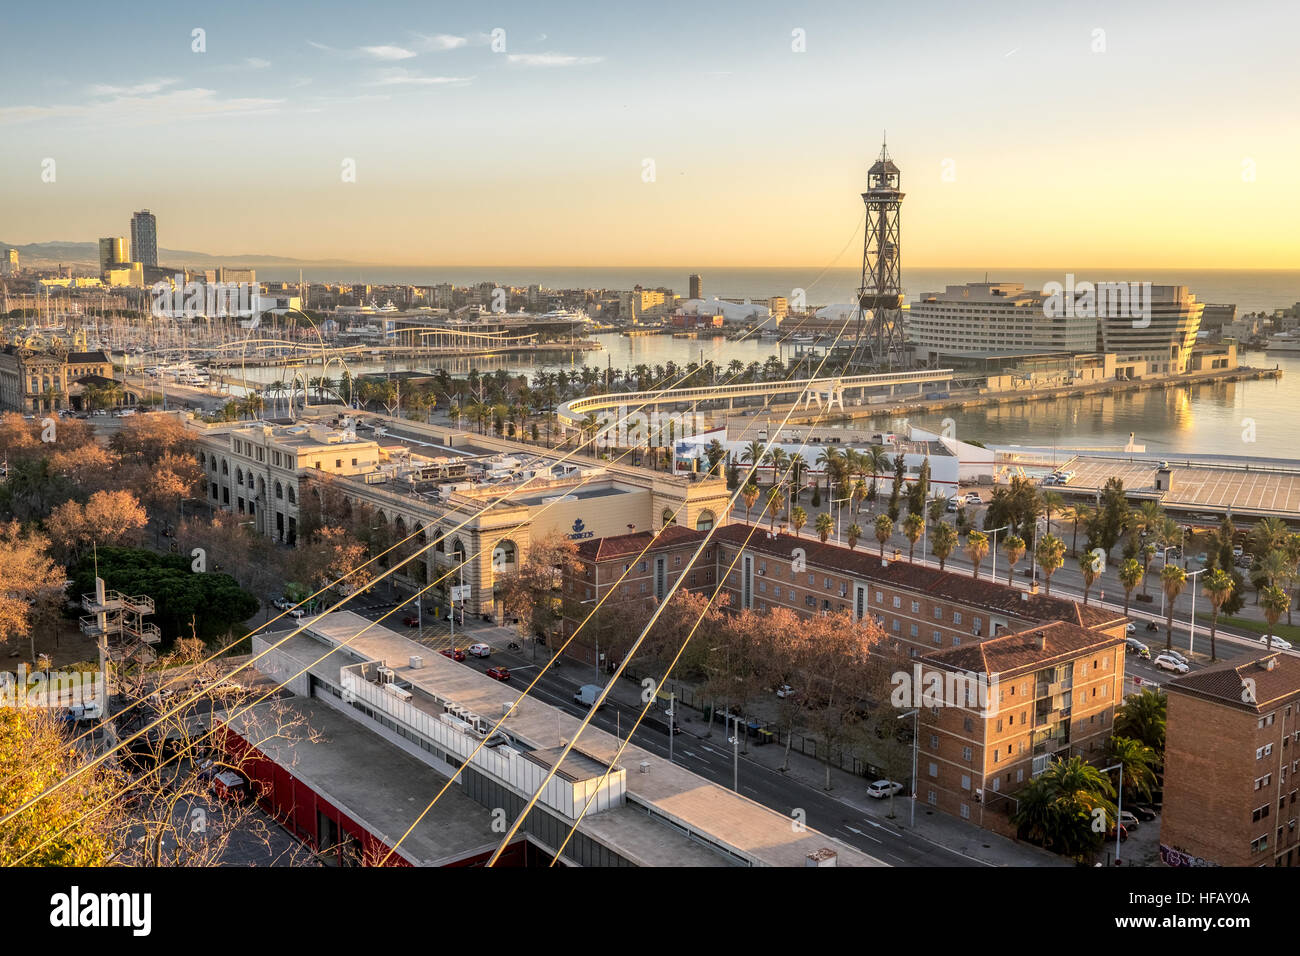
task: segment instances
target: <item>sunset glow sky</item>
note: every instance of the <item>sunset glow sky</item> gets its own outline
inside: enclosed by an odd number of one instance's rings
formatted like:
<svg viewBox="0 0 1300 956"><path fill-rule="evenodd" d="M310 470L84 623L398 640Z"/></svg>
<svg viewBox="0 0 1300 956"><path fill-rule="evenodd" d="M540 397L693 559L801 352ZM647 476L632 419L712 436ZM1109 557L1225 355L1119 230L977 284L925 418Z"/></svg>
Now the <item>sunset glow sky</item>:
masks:
<svg viewBox="0 0 1300 956"><path fill-rule="evenodd" d="M159 217L159 246L175 249L403 264L814 266L855 261L866 168L879 150L883 129L903 176L905 258L909 265L1292 268L1300 267L1300 5L1265 3L746 3L727 13L704 3L439 5L327 1L319 3L91 6L12 5L0 45L0 240L21 243L125 234L132 210L148 207ZM193 29L206 30L206 53L192 52ZM45 158L56 160L56 182L40 181ZM346 159L355 160L356 182L341 180ZM505 51L491 49L492 30L504 30Z"/></svg>

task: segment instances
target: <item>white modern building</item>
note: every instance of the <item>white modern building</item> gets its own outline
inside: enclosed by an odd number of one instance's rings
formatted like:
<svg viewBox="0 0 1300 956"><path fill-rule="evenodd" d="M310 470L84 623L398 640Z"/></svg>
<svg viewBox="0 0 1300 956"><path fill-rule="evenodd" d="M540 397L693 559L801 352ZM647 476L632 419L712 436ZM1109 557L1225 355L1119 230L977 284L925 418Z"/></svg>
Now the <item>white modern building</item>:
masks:
<svg viewBox="0 0 1300 956"><path fill-rule="evenodd" d="M937 362L941 356L979 358L995 355L1023 355L1053 352L1093 352L1097 345L1097 321L1095 317L1074 314L1049 317L1045 311L1046 294L1027 290L1022 283L1009 282L948 285L944 292L924 292L905 314L907 341L915 348L917 357Z"/></svg>

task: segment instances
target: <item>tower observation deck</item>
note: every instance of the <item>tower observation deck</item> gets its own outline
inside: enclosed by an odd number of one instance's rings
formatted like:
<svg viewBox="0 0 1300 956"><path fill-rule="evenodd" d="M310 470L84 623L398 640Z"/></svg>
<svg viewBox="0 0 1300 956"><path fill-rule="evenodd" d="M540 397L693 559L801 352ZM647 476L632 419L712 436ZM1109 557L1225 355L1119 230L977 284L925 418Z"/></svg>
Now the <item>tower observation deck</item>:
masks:
<svg viewBox="0 0 1300 956"><path fill-rule="evenodd" d="M902 321L903 296L901 282L900 243L900 209L904 194L900 189L900 171L889 155L883 142L880 155L868 171L868 187L862 196L866 209L862 271L856 311L856 334L850 365L891 369L907 367L908 361Z"/></svg>

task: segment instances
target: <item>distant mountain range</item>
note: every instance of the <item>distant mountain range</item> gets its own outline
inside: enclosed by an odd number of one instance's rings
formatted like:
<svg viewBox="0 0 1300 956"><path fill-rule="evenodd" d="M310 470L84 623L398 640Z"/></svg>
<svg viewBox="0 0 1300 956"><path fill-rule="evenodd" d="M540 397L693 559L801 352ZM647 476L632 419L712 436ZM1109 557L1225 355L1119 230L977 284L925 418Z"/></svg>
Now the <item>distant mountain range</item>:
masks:
<svg viewBox="0 0 1300 956"><path fill-rule="evenodd" d="M197 251L160 248L158 254L160 265L169 268L226 266L232 268L266 266L353 266L356 264L338 260L304 260L287 257L259 254L215 255ZM24 266L81 265L98 266L98 242L53 241L49 242L22 244L0 243L0 248L13 248L19 251L20 261Z"/></svg>

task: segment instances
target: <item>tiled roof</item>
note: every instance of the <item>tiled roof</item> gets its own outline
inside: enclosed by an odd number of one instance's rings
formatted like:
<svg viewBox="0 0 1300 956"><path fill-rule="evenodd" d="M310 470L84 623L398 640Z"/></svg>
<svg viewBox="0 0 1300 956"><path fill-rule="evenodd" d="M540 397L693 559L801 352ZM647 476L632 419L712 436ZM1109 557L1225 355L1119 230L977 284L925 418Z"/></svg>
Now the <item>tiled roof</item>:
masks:
<svg viewBox="0 0 1300 956"><path fill-rule="evenodd" d="M1112 636L1064 622L1059 621L1044 624L970 645L925 654L922 660L953 669L989 675L1008 675L1024 670L1036 670L1085 653L1119 645L1124 642L1124 637Z"/></svg>
<svg viewBox="0 0 1300 956"><path fill-rule="evenodd" d="M1185 693L1247 710L1258 711L1274 705L1277 701L1300 692L1300 659L1288 654L1275 651L1241 663L1222 663L1168 680L1164 686L1168 692ZM1253 694L1246 693L1248 680L1253 681ZM1267 666L1272 662L1272 670Z"/></svg>
<svg viewBox="0 0 1300 956"><path fill-rule="evenodd" d="M93 363L102 364L109 363L109 357L101 350L87 352L69 352L67 356L67 362L70 364L88 364Z"/></svg>
<svg viewBox="0 0 1300 956"><path fill-rule="evenodd" d="M600 561L639 554L656 535L647 531L633 533L588 540L581 543L578 547L578 558L587 561ZM699 532L676 525L671 525L658 532L656 546L664 546L693 540L697 542L704 536L704 532Z"/></svg>
<svg viewBox="0 0 1300 956"><path fill-rule="evenodd" d="M977 580L967 574L889 559L883 567L878 553L871 549L855 549L823 543L816 539L777 533L770 537L761 529L745 542L751 528L740 523L720 528L714 540L734 546L744 544L750 551L788 558L795 547L804 549L808 565L850 574L892 586L925 592L967 606L1038 621L1061 621L1087 628L1110 626L1127 620L1122 614L1083 604L1068 598L1030 594L1015 587L981 578Z"/></svg>

